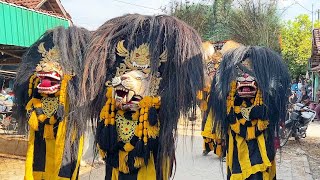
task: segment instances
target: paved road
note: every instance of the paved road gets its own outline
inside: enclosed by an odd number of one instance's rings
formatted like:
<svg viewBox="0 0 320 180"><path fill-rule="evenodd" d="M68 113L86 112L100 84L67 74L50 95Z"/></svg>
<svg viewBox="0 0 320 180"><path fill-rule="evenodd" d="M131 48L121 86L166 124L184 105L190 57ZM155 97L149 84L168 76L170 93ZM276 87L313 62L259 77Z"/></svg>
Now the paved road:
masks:
<svg viewBox="0 0 320 180"><path fill-rule="evenodd" d="M175 176L175 180L223 180L223 174L225 177L225 166L222 174L222 164L218 158L211 153L207 156L203 157L201 154L202 140L201 136L194 136L193 143L192 142L190 136L179 136L177 147L177 167ZM277 163L278 172L277 170L277 180L312 180L308 161L302 150L298 148L297 149L293 149L289 146L284 148L281 157L281 162ZM23 179L24 167L24 160L5 158L7 156L2 156L0 159L0 180L8 180ZM90 167L81 167L81 180L104 180L104 165L99 165L94 168ZM92 138L88 138L90 142L86 145L85 150L84 159L91 161L92 153ZM311 125L310 130L312 129L313 125ZM194 133L197 135L200 133ZM85 137L91 137L89 135Z"/></svg>
<svg viewBox="0 0 320 180"><path fill-rule="evenodd" d="M198 136L193 138L193 149L192 144L190 136L182 137L181 135L178 140L177 151L177 167L175 177L176 180L221 180L223 179L221 171L221 164L219 159L211 153L207 156L201 156L202 151L201 147L201 137ZM102 165L100 168L94 169L89 173L87 173L81 176L81 180L89 180L103 179L104 173L104 168Z"/></svg>
<svg viewBox="0 0 320 180"><path fill-rule="evenodd" d="M178 140L177 147L177 167L175 176L174 180L221 180L225 179L225 168L224 163L221 163L219 159L211 153L207 156L202 156L201 153L202 152L201 148L202 138L198 136L195 136L192 143L190 136L185 136L187 137L180 136ZM280 160L277 164L277 180L312 180L310 172L309 164L306 157L302 155L296 154L292 154L288 155L284 148L281 158L281 163ZM99 166L101 167L95 168L88 173L86 173L81 176L81 180L94 180L103 179L104 175L104 166ZM222 171L222 166L223 168L223 174Z"/></svg>

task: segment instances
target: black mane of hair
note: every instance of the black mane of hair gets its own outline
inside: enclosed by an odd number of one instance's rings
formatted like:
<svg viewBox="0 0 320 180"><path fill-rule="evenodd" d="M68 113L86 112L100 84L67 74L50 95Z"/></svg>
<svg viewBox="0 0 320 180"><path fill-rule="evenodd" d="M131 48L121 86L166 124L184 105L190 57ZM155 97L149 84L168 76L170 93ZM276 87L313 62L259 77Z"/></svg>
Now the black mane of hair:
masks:
<svg viewBox="0 0 320 180"><path fill-rule="evenodd" d="M228 52L224 56L217 73L214 78L212 83L209 101L208 105L209 109L213 109L213 116L214 122L213 127L214 127L213 131L221 133L221 137L225 140L229 124L226 120L227 113L226 110L226 101L230 88L230 84L232 80L236 80L236 68L240 62L248 58L252 65L251 75L254 76L259 88L262 92L263 97L263 101L266 106L268 111L269 125L268 131L273 132L268 134L273 137L277 133L280 120L285 120L286 106L288 100L289 92L290 78L287 67L280 56L273 51L265 47L253 46L242 46L238 48ZM269 139L273 142L273 138Z"/></svg>
<svg viewBox="0 0 320 180"><path fill-rule="evenodd" d="M165 15L153 16L147 16L136 14L128 14L108 21L96 30L91 41L86 58L83 82L82 87L82 102L92 101L92 104L87 104L89 111L85 111L85 116L89 116L92 120L99 119L99 114L105 101L105 94L106 90L105 83L115 76L116 67L119 65L119 58L116 53L116 46L119 41L125 40L125 46L129 51L137 47L143 43L149 43L151 63L151 76L155 75L156 72L160 72L162 77L159 90L159 94L161 97L161 107L159 113L160 125L159 146L157 170L157 176L162 177L162 164L168 156L171 164L175 164L175 139L177 135L177 127L178 119L189 112L195 113L196 105L196 92L203 88L203 70L201 46L201 40L196 31L185 23L173 17ZM167 62L158 67L161 53L167 49Z"/></svg>
<svg viewBox="0 0 320 180"><path fill-rule="evenodd" d="M41 61L42 57L38 50L39 44L43 42L46 50L55 46L57 46L60 52L61 58L59 62L65 74L73 74L73 77L68 84L68 97L70 113L69 116L69 123L75 123L71 126L77 126L79 133L84 133L86 126L86 120L72 115L75 111L79 111L79 94L83 68L83 60L86 47L91 35L89 31L83 28L73 27L66 28L62 27L57 27L57 28L46 31L34 44L30 46L27 52L23 55L21 64L19 66L14 86L15 100L16 98L15 105L14 115L17 119L19 123L19 126L24 127L27 122L26 112L25 107L30 99L28 95L29 78L34 74L37 64Z"/></svg>

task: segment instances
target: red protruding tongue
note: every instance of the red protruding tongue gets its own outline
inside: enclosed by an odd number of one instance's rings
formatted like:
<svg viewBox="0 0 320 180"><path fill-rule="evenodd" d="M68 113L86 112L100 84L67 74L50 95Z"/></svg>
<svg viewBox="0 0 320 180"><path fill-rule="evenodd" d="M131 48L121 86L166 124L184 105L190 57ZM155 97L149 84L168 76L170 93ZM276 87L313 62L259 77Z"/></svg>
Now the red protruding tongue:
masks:
<svg viewBox="0 0 320 180"><path fill-rule="evenodd" d="M242 92L250 92L250 87L243 87Z"/></svg>
<svg viewBox="0 0 320 180"><path fill-rule="evenodd" d="M51 87L51 80L47 79L42 79L41 82L40 87Z"/></svg>

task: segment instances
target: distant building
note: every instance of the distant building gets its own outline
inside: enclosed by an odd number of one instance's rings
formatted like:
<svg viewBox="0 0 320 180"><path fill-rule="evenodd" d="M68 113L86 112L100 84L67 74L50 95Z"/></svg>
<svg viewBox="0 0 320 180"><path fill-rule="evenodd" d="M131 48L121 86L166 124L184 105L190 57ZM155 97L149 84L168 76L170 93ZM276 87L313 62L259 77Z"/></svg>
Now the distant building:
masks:
<svg viewBox="0 0 320 180"><path fill-rule="evenodd" d="M66 11L59 0L0 0L0 71L0 76L5 77L15 77L15 70L17 66L21 61L21 57L28 47L34 43L47 30L59 26L68 27L72 23L70 15Z"/></svg>
<svg viewBox="0 0 320 180"><path fill-rule="evenodd" d="M313 30L312 44L312 48L311 57L309 60L309 68L311 71L312 72L313 86L314 91L313 92L313 100L317 101L316 93L319 88L320 70L320 28Z"/></svg>

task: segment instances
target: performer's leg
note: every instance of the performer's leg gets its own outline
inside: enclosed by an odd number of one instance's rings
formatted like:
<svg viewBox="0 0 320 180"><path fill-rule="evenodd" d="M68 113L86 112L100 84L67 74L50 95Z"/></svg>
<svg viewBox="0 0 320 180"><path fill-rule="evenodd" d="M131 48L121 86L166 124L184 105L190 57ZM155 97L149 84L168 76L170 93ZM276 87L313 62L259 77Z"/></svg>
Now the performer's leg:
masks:
<svg viewBox="0 0 320 180"><path fill-rule="evenodd" d="M106 165L105 176L105 180L111 180L112 178L112 170L113 168L107 164Z"/></svg>
<svg viewBox="0 0 320 180"><path fill-rule="evenodd" d="M203 154L202 152L203 156L209 155L208 154L211 150L210 145L210 141L209 143L205 137L204 136L203 145Z"/></svg>

